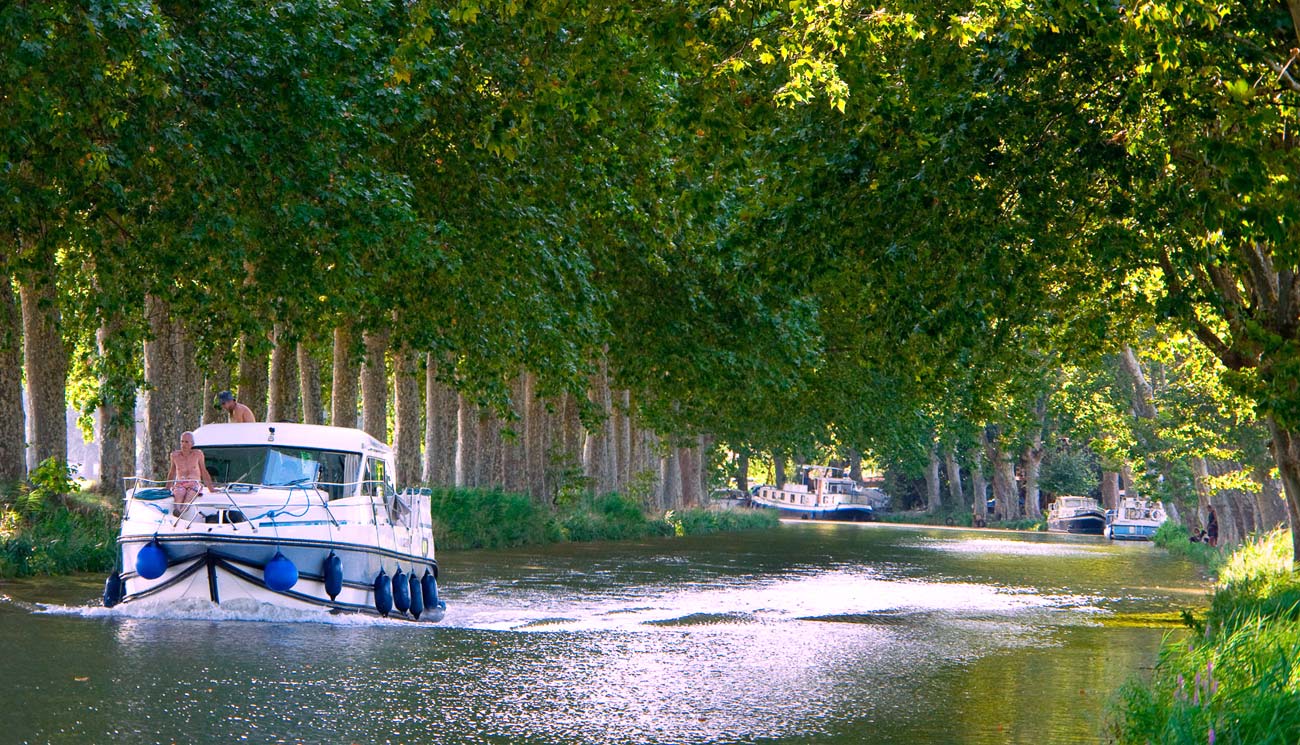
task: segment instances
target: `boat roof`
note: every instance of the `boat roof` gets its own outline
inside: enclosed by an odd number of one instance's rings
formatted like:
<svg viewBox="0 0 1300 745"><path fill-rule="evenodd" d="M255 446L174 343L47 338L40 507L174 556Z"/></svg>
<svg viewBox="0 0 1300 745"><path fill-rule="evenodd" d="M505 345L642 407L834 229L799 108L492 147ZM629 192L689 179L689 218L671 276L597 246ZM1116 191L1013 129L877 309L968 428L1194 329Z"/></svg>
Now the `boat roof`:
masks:
<svg viewBox="0 0 1300 745"><path fill-rule="evenodd" d="M259 422L255 423L229 423L204 425L193 431L195 447L273 444L348 452L375 452L386 455L392 452L390 447L362 430L351 428L280 422Z"/></svg>

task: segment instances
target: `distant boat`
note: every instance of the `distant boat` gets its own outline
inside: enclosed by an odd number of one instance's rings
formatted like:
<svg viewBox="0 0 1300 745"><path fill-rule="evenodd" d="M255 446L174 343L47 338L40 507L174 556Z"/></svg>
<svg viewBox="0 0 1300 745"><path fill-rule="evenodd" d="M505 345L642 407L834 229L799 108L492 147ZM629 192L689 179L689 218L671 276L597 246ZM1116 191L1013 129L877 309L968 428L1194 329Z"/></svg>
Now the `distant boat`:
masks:
<svg viewBox="0 0 1300 745"><path fill-rule="evenodd" d="M391 447L356 429L285 423L208 424L193 431L194 447L202 449L215 488L187 502L176 503L169 483L135 477L128 493L121 527L119 569L110 576L103 593L105 606L143 602L166 605L201 599L217 605L244 600L290 609L402 616L429 621L441 620L446 606L439 596L428 490L396 492L393 487L394 457Z"/></svg>
<svg viewBox="0 0 1300 745"><path fill-rule="evenodd" d="M1049 531L1062 533L1102 535L1106 525L1106 515L1097 501L1093 498L1077 496L1060 496L1049 507L1047 522Z"/></svg>
<svg viewBox="0 0 1300 745"><path fill-rule="evenodd" d="M1158 528L1167 518L1167 514L1161 501L1124 497L1117 510L1107 512L1108 520L1106 535L1113 540L1150 540Z"/></svg>
<svg viewBox="0 0 1300 745"><path fill-rule="evenodd" d="M879 489L862 487L850 478L843 476L841 470L827 466L808 466L801 469L800 482L783 484L780 488L765 485L758 488L751 498L753 506L779 510L782 515L807 519L818 519L856 521L873 521L878 510L883 510L888 502L888 496Z"/></svg>

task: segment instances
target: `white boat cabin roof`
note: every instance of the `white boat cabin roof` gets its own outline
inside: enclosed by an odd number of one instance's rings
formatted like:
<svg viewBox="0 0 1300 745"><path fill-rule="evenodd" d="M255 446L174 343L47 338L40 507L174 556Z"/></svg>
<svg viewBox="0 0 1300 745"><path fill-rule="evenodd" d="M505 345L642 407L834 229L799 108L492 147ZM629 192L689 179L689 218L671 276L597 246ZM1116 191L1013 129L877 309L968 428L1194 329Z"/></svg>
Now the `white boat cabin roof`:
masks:
<svg viewBox="0 0 1300 745"><path fill-rule="evenodd" d="M362 430L350 428L282 422L259 422L255 423L229 423L204 425L193 431L195 447L201 448L205 446L266 445L272 444L285 446L389 456L392 452L390 447Z"/></svg>

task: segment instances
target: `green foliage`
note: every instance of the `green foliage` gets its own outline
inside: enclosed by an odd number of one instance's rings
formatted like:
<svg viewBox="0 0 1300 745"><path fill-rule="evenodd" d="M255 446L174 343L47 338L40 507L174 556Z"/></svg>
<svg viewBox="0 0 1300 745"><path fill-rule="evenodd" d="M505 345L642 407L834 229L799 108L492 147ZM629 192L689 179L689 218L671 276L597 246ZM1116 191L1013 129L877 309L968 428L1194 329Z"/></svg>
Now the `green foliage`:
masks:
<svg viewBox="0 0 1300 745"><path fill-rule="evenodd" d="M84 571L108 571L117 559L117 536L119 516L105 503L91 499L81 499L48 489L59 484L61 469L43 467L42 484L34 488L10 488L0 495L0 577L16 577L44 574L50 575Z"/></svg>
<svg viewBox="0 0 1300 745"><path fill-rule="evenodd" d="M1040 487L1045 493L1053 495L1089 495L1096 491L1100 482L1100 472L1095 454L1089 449L1079 448L1063 448L1049 451L1045 456L1041 466L1040 479Z"/></svg>
<svg viewBox="0 0 1300 745"><path fill-rule="evenodd" d="M657 518L647 513L639 499L614 493L584 496L561 506L555 511L525 495L496 490L474 489L435 489L432 505L437 546L451 549L494 548L573 541L625 540L678 535L689 535L776 527L779 523L775 514L765 510L721 510L694 508Z"/></svg>
<svg viewBox="0 0 1300 745"><path fill-rule="evenodd" d="M431 499L435 539L439 547L456 549L495 548L563 541L562 529L549 509L524 495L493 489L443 489L434 489Z"/></svg>
<svg viewBox="0 0 1300 745"><path fill-rule="evenodd" d="M1192 634L1167 640L1151 682L1131 681L1119 692L1110 733L1121 743L1216 743L1289 745L1300 739L1300 598L1300 580L1290 566L1290 534L1277 531L1247 543L1224 562L1211 608L1204 625L1196 624Z"/></svg>

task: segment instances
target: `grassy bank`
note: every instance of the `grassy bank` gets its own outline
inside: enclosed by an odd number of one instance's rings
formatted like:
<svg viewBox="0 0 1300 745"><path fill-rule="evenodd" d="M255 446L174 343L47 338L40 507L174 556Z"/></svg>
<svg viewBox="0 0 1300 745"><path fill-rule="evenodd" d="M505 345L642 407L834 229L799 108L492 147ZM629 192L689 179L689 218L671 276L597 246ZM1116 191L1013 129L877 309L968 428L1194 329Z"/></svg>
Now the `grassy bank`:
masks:
<svg viewBox="0 0 1300 745"><path fill-rule="evenodd" d="M456 549L494 548L573 541L623 540L659 536L692 535L776 527L779 522L774 512L763 510L721 510L694 508L658 515L648 514L635 499L616 494L583 497L554 510L523 495L492 489L437 489L431 501L438 547Z"/></svg>
<svg viewBox="0 0 1300 745"><path fill-rule="evenodd" d="M1152 542L1175 556L1188 559L1209 570L1216 570L1225 561L1225 554L1223 550L1209 545L1203 542L1193 542L1187 528L1170 520L1161 524L1152 538Z"/></svg>
<svg viewBox="0 0 1300 745"><path fill-rule="evenodd" d="M1119 743L1293 744L1300 741L1300 575L1291 568L1291 537L1288 531L1276 531L1252 541L1218 562L1218 578L1210 607L1203 621L1188 619L1193 632L1181 638L1167 640L1161 652L1160 661L1150 682L1132 682L1121 689L1111 732ZM1192 558L1214 559L1194 547Z"/></svg>
<svg viewBox="0 0 1300 745"><path fill-rule="evenodd" d="M877 516L882 522L911 524L936 525L968 527L973 527L973 514L966 510L954 511L947 510L934 513L920 512L888 513ZM989 521L985 527L998 529L1036 531L1046 531L1046 520L1023 519L1012 521Z"/></svg>
<svg viewBox="0 0 1300 745"><path fill-rule="evenodd" d="M65 469L60 473L57 466L43 465L33 473L33 484L10 485L0 490L0 578L66 574L83 571L110 571L116 558L116 540L120 516L108 501L97 495L81 493L71 481Z"/></svg>

